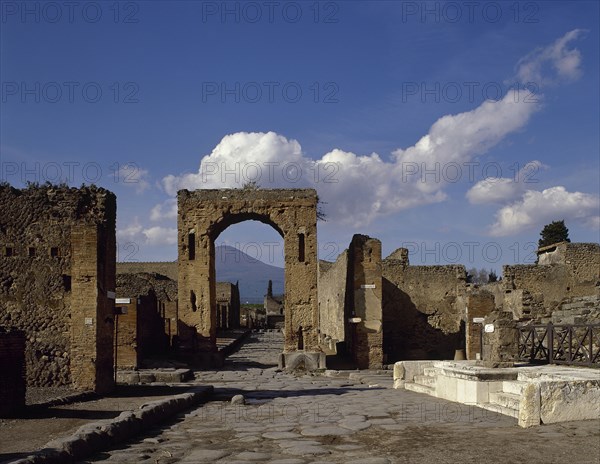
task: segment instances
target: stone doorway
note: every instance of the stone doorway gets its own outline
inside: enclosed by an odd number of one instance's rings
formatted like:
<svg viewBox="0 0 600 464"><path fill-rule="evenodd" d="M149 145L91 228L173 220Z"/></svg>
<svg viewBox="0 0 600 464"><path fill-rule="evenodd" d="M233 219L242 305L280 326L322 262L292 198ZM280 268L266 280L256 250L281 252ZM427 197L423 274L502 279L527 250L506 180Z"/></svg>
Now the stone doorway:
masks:
<svg viewBox="0 0 600 464"><path fill-rule="evenodd" d="M216 348L217 312L216 303L215 241L222 232L230 226L248 220L255 220L272 226L284 240L285 268L285 287L284 302L285 314L284 337L284 350L280 358L280 366L287 369L294 369L302 366L310 370L325 367L325 355L321 352L318 342L318 309L317 286L318 267L317 250L317 195L315 189L232 189L183 191L178 191L178 274L181 346L184 352L192 355L205 365L219 366L222 362Z"/></svg>

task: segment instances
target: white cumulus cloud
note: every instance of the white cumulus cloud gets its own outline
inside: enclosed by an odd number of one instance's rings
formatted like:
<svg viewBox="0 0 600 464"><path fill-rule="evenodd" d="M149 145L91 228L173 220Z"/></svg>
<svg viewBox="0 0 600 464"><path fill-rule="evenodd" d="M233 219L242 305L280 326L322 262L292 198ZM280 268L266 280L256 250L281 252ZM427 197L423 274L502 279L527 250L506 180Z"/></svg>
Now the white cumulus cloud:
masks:
<svg viewBox="0 0 600 464"><path fill-rule="evenodd" d="M149 245L173 245L177 243L177 229L164 227L155 226L150 228L146 229L142 232L146 239L145 243Z"/></svg>
<svg viewBox="0 0 600 464"><path fill-rule="evenodd" d="M519 233L527 229L538 228L553 220L561 219L581 222L585 225L592 226L599 224L600 208L600 196L579 192L568 192L563 186L556 186L542 191L527 190L524 194L522 199L500 209L496 214L496 221L490 228L489 233L493 236L505 236Z"/></svg>
<svg viewBox="0 0 600 464"><path fill-rule="evenodd" d="M528 163L516 173L513 178L502 178L492 177L484 179L476 183L472 188L467 191L466 196L471 204L487 204L491 203L504 204L515 201L522 197L523 193L527 190L527 186L537 182L538 180L536 176L539 170L547 167L539 161L535 160Z"/></svg>
<svg viewBox="0 0 600 464"><path fill-rule="evenodd" d="M316 159L304 153L299 142L274 132L257 133L239 132L225 136L210 153L201 158L198 171L179 175L168 175L161 180L166 193L173 197L179 189L238 188L253 180L264 188L316 188L321 199L326 203L324 209L329 219L346 225L357 226L365 225L382 215L392 214L406 209L443 201L446 197L445 189L449 184L468 177L466 165L514 133L524 128L533 114L540 108L541 95L531 102L530 90L518 89L509 91L500 101L487 101L470 111L440 117L413 146L393 151L390 157L385 159L376 153L362 155L336 148ZM549 63L560 78L574 78L579 75L581 60L580 51L568 47L581 33L578 29L566 34L548 47L536 50L518 62L518 77L524 81L537 80L548 74L546 68ZM522 181L500 178L493 183L490 179L479 182L468 192L467 197L471 203L500 203L517 202L529 193ZM173 219L176 215L173 201L154 206L151 212L151 220ZM508 219L499 223L500 230L510 230ZM515 207L513 213L518 216L523 208Z"/></svg>
<svg viewBox="0 0 600 464"><path fill-rule="evenodd" d="M159 221L173 219L177 218L177 202L175 198L170 198L162 203L156 205L151 209L150 216L151 221Z"/></svg>
<svg viewBox="0 0 600 464"><path fill-rule="evenodd" d="M125 242L132 242L136 241L140 239L140 235L143 231L143 227L140 222L138 217L134 217L131 223L122 228L120 227L117 228L116 236L118 241Z"/></svg>
<svg viewBox="0 0 600 464"><path fill-rule="evenodd" d="M442 201L447 197L443 190L449 181L443 174L450 163L463 170L462 164L487 151L509 134L522 128L536 109L538 105L524 102L524 98L516 98L511 91L499 102L488 101L471 111L442 117L431 128L413 147L395 150L389 162L384 160L377 154L361 155L339 149L332 150L315 161L303 153L300 143L273 132L263 133L251 133L241 132L225 136L209 155L202 157L199 171L178 176L170 175L163 178L163 186L168 195L175 195L178 189L221 188L238 188L250 181L256 181L262 188L298 188L315 187L326 204L325 210L329 218L346 224L359 225L368 223L380 215L393 213L413 207ZM151 212L152 219L164 218L163 205L157 205ZM424 172L435 170L440 175L428 176Z"/></svg>

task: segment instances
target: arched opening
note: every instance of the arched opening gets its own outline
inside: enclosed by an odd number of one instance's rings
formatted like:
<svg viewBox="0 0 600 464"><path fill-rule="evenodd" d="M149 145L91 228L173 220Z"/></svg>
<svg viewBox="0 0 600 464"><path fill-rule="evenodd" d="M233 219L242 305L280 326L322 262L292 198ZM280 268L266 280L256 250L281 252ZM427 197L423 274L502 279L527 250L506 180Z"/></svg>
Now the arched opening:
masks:
<svg viewBox="0 0 600 464"><path fill-rule="evenodd" d="M220 223L213 233L215 277L216 281L216 300L215 304L217 331L217 337L229 338L235 331L247 329L267 331L267 336L262 338L268 342L272 356L265 357L265 363L276 366L279 354L283 349L283 333L285 321L285 263L284 240L279 231L265 218L256 219L256 216L239 222L240 216ZM231 226L222 227L231 221Z"/></svg>

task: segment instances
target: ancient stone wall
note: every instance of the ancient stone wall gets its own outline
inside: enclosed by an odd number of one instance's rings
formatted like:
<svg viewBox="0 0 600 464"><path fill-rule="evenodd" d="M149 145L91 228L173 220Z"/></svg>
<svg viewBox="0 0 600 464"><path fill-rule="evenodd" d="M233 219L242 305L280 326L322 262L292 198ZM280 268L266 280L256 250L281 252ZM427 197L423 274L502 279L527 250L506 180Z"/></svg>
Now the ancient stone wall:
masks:
<svg viewBox="0 0 600 464"><path fill-rule="evenodd" d="M216 296L218 312L217 316L218 328L223 329L232 329L240 327L240 302L239 285L228 282L217 282L216 287Z"/></svg>
<svg viewBox="0 0 600 464"><path fill-rule="evenodd" d="M403 359L453 359L456 349L465 348L465 325L466 270L463 265L409 266L407 250L401 249L396 251L382 262L383 282L383 341L388 363Z"/></svg>
<svg viewBox="0 0 600 464"><path fill-rule="evenodd" d="M344 250L338 257L334 264L320 260L319 273L319 314L321 338L322 342L334 348L336 344L345 340L345 333L344 329L345 321L345 311L346 293L348 270L348 250Z"/></svg>
<svg viewBox="0 0 600 464"><path fill-rule="evenodd" d="M141 354L138 348L138 321L137 298L123 298L119 297L121 301L117 305L121 312L115 316L115 337L116 363L118 369L136 369L140 367L141 363ZM117 289L117 296L119 294Z"/></svg>
<svg viewBox="0 0 600 464"><path fill-rule="evenodd" d="M0 186L0 326L12 327L25 331L27 339L26 351L27 383L33 386L68 385L84 390L109 391L113 385L113 301L111 293L115 288L115 237L116 197L109 191L95 187L73 188L45 186L20 190L7 186Z"/></svg>
<svg viewBox="0 0 600 464"><path fill-rule="evenodd" d="M600 294L600 245L593 243L571 243L563 242L539 250L539 263L531 265L512 265L503 267L503 285L504 293L496 299L496 306L512 312L515 318L519 320L532 320L549 316L554 310L559 310L564 299L587 296Z"/></svg>
<svg viewBox="0 0 600 464"><path fill-rule="evenodd" d="M131 303L127 306L129 312L125 315L120 315L118 322L118 353L119 367L138 367L143 359L148 357L167 353L171 347L172 338L176 335L177 305L177 286L176 282L163 275L152 273L140 273L138 274L118 274L117 279L117 297L131 299Z"/></svg>
<svg viewBox="0 0 600 464"><path fill-rule="evenodd" d="M178 264L176 260L172 262L117 262L116 265L117 274L137 274L141 273L160 274L169 278L176 282L178 278Z"/></svg>

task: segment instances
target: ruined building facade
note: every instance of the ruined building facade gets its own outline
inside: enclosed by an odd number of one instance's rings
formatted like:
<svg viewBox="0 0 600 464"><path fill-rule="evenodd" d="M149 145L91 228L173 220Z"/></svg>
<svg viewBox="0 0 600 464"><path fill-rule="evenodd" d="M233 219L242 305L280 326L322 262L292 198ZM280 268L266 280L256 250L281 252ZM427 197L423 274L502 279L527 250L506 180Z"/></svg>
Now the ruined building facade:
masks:
<svg viewBox="0 0 600 464"><path fill-rule="evenodd" d="M115 241L116 197L109 191L94 187L75 188L48 187L17 189L4 185L0 187L0 326L7 330L22 330L26 336L26 348L25 352L27 384L33 386L47 386L70 385L77 389L105 392L113 388L113 313L115 293Z"/></svg>
<svg viewBox="0 0 600 464"><path fill-rule="evenodd" d="M221 330L240 328L240 300L239 285L228 282L216 282L216 294L217 328Z"/></svg>
<svg viewBox="0 0 600 464"><path fill-rule="evenodd" d="M503 278L501 287L496 294L496 305L512 312L516 320L532 320L544 323L550 315L557 311L561 310L561 306L579 298L600 296L600 243L573 243L563 242L538 249L538 263L529 265L511 265L503 266Z"/></svg>
<svg viewBox="0 0 600 464"><path fill-rule="evenodd" d="M466 272L464 266L409 266L408 250L400 248L385 259L381 258L381 244L379 240L363 235L355 235L348 249L340 254L335 263L321 262L319 280L320 329L322 341L338 351L347 353L357 364L358 368L376 368L399 359L442 359L453 358L456 350L464 347L464 332L465 299L467 295Z"/></svg>
<svg viewBox="0 0 600 464"><path fill-rule="evenodd" d="M170 354L177 339L178 314L177 299L177 282L161 274L151 273L144 273L132 274L117 274L117 291L115 325L115 344L117 367L123 369L143 367L143 360L155 356Z"/></svg>

